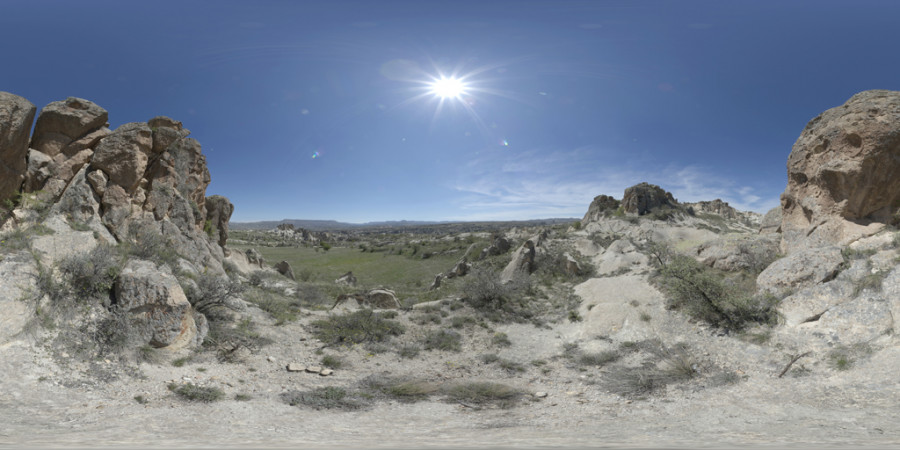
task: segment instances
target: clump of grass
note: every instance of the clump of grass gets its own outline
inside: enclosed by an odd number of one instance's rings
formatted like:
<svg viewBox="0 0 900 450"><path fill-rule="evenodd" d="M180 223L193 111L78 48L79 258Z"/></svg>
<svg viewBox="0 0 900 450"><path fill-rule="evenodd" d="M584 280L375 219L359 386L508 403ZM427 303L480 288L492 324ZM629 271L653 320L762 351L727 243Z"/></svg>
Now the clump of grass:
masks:
<svg viewBox="0 0 900 450"><path fill-rule="evenodd" d="M477 320L471 316L466 315L464 316L456 316L451 319L451 327L456 329L460 329L465 327L468 325L473 325L477 323Z"/></svg>
<svg viewBox="0 0 900 450"><path fill-rule="evenodd" d="M512 343L507 334L503 332L496 332L492 337L491 341L492 345L499 347L508 347L512 345Z"/></svg>
<svg viewBox="0 0 900 450"><path fill-rule="evenodd" d="M568 320L571 322L580 322L584 319L583 318L577 310L570 310L568 313Z"/></svg>
<svg viewBox="0 0 900 450"><path fill-rule="evenodd" d="M696 363L687 346L680 344L670 348L664 347L654 341L640 344L641 350L646 350L651 358L638 367L613 367L607 374L603 382L608 391L615 394L628 397L641 397L663 389L668 385L689 380L697 376Z"/></svg>
<svg viewBox="0 0 900 450"><path fill-rule="evenodd" d="M584 353L579 356L577 360L580 366L602 366L615 361L621 356L617 351L601 351L603 352L591 353Z"/></svg>
<svg viewBox="0 0 900 450"><path fill-rule="evenodd" d="M853 296L855 297L867 290L875 292L880 292L882 289L882 285L889 272L888 270L877 271L871 272L861 278L855 283Z"/></svg>
<svg viewBox="0 0 900 450"><path fill-rule="evenodd" d="M400 347L398 351L398 355L402 358L406 359L410 359L414 358L418 356L420 352L420 347L413 345L405 345Z"/></svg>
<svg viewBox="0 0 900 450"><path fill-rule="evenodd" d="M461 341L461 335L455 331L440 329L442 330L430 331L424 336L423 346L425 350L431 350L454 351L458 352L462 350Z"/></svg>
<svg viewBox="0 0 900 450"><path fill-rule="evenodd" d="M435 312L431 313L419 314L410 318L412 322L418 325L437 324L441 324L442 320L440 313Z"/></svg>
<svg viewBox="0 0 900 450"><path fill-rule="evenodd" d="M168 386L169 390L173 392L178 396L183 399L191 401L209 403L221 400L225 394L220 388L200 386L190 383L179 385L171 382Z"/></svg>
<svg viewBox="0 0 900 450"><path fill-rule="evenodd" d="M644 322L650 322L652 318L653 317L649 314L645 312L641 312L639 316L639 319Z"/></svg>
<svg viewBox="0 0 900 450"><path fill-rule="evenodd" d="M234 399L236 401L248 401L252 399L252 396L248 394L238 393L239 394L235 394Z"/></svg>
<svg viewBox="0 0 900 450"><path fill-rule="evenodd" d="M492 404L503 407L512 407L523 395L522 391L513 387L501 383L485 382L465 382L450 386L444 389L444 392L447 396L448 401L477 405L485 405Z"/></svg>
<svg viewBox="0 0 900 450"><path fill-rule="evenodd" d="M172 361L172 366L177 367L183 367L184 365L192 360L192 356L188 356L184 357L178 358Z"/></svg>
<svg viewBox="0 0 900 450"><path fill-rule="evenodd" d="M248 294L244 296L246 300L257 305L261 309L270 314L276 321L275 325L282 325L288 322L291 322L297 319L297 314L299 310L294 302L290 299L274 293L257 289L253 289Z"/></svg>
<svg viewBox="0 0 900 450"><path fill-rule="evenodd" d="M148 403L149 401L142 395L137 395L132 398L136 401L136 402L143 405Z"/></svg>
<svg viewBox="0 0 900 450"><path fill-rule="evenodd" d="M352 396L345 388L330 386L317 388L309 391L290 391L282 394L281 397L284 402L292 406L304 406L319 410L324 409L337 409L352 410L361 408L364 404L360 399Z"/></svg>
<svg viewBox="0 0 900 450"><path fill-rule="evenodd" d="M505 359L500 359L498 362L499 367L509 372L525 372L525 366L517 362Z"/></svg>
<svg viewBox="0 0 900 450"><path fill-rule="evenodd" d="M366 392L373 396L385 397L404 402L414 402L424 400L439 391L439 385L435 383L423 380L415 379L409 379L402 377L392 377L381 375L372 375L360 381L360 386L364 392Z"/></svg>
<svg viewBox="0 0 900 450"><path fill-rule="evenodd" d="M220 320L209 320L209 331L206 338L203 343L204 347L216 349L222 346L231 345L229 346L241 345L251 349L260 347L271 344L272 340L264 337L257 331L255 325L250 317L245 317L236 323L232 323Z"/></svg>
<svg viewBox="0 0 900 450"><path fill-rule="evenodd" d="M59 264L60 271L76 298L82 299L108 296L123 266L123 255L114 247L108 245L100 244L88 253L72 256L63 260Z"/></svg>
<svg viewBox="0 0 900 450"><path fill-rule="evenodd" d="M344 366L345 364L344 360L338 356L332 355L326 355L322 357L321 362L322 365L328 368L334 369L338 369Z"/></svg>
<svg viewBox="0 0 900 450"><path fill-rule="evenodd" d="M491 364L496 362L500 360L500 356L494 353L490 353L488 354L484 354L479 357L479 358L483 363L487 364Z"/></svg>
<svg viewBox="0 0 900 450"><path fill-rule="evenodd" d="M350 313L339 315L332 315L325 319L315 321L311 324L315 327L314 332L317 338L328 344L358 344L368 342L383 342L393 336L398 336L405 332L405 328L399 323L393 320L385 319L383 315L376 313L370 309L362 309Z"/></svg>

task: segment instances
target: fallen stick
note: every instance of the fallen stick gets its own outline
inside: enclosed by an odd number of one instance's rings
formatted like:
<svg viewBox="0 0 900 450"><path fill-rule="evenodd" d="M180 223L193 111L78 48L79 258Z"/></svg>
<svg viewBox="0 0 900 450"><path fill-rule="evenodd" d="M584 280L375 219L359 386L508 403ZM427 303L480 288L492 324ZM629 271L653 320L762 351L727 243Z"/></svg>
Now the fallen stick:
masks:
<svg viewBox="0 0 900 450"><path fill-rule="evenodd" d="M813 352L808 351L798 355L792 356L791 360L778 375L777 378L782 378L788 371L796 361L803 357L807 356Z"/></svg>

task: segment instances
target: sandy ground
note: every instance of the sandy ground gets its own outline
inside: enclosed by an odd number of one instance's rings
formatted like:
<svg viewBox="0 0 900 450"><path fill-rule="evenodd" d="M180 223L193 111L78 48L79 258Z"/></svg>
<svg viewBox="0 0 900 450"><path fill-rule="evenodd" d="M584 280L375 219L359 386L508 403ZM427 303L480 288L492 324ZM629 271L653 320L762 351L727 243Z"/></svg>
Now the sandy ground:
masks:
<svg viewBox="0 0 900 450"><path fill-rule="evenodd" d="M742 374L741 382L714 387L704 380L668 387L666 391L645 399L627 399L609 393L591 380L604 377L603 369L579 372L553 359L564 343L579 339L584 348L603 348L606 340L585 338L582 324L563 323L550 329L516 324L496 327L509 335L514 345L498 353L503 357L523 361L545 358L553 369L546 374L534 367L513 375L478 362L473 355L481 344L474 330L462 353L427 352L414 360L402 360L394 353L369 355L357 348L342 353L352 364L329 377L285 371L286 362L315 363L317 342L306 337L302 322L276 328L282 339L240 364L219 363L207 352L183 367L141 363L138 377L123 376L107 383L87 375L84 364L69 363L23 342L0 349L0 447L277 447L281 446L394 448L447 447L581 447L882 446L900 445L900 394L895 367L900 367L900 349L892 346L878 352L846 371L836 371L811 358L805 376L775 377L784 363L784 352L772 346L755 346L684 321L672 320L672 325L656 329L661 337L675 332L687 339L710 367L726 367ZM369 373L413 374L433 380L488 379L520 387L528 392L547 391L547 398L527 399L514 409L476 408L435 400L416 403L380 402L367 409L352 411L316 410L286 405L279 396L283 391L331 385L348 386ZM177 400L166 388L168 381L186 381L221 387L228 395L228 399L206 405ZM249 402L232 400L237 392L251 395ZM134 396L143 395L149 402L139 405Z"/></svg>

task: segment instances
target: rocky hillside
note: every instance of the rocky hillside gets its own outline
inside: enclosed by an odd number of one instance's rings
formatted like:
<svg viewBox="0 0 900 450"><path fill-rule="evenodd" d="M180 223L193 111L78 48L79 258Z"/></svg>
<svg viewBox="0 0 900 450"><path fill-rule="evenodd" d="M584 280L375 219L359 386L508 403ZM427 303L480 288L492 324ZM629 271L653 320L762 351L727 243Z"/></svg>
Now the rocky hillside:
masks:
<svg viewBox="0 0 900 450"><path fill-rule="evenodd" d="M104 317L122 316L127 324L142 328L137 346L149 343L156 347L196 345L204 339L206 319L193 309L173 273L226 275L222 264L226 254L227 224L234 207L224 196L205 196L211 178L200 145L179 122L166 117L156 117L144 122L128 123L110 131L107 111L90 101L73 97L46 105L35 118L36 107L24 98L0 91L0 168L3 172L0 198L4 233L18 236L22 243L11 245L9 237L5 242L0 270L9 275L0 279L0 298L8 314L0 331L0 342L20 334L34 318L27 311L46 311L58 308L44 303L82 302L81 292L53 292L48 285L63 279L72 280L102 266L112 277ZM128 253L118 266L99 254L112 247ZM35 304L24 306L22 297L34 297ZM170 264L157 265L151 261L167 260ZM23 257L22 248L31 251Z"/></svg>

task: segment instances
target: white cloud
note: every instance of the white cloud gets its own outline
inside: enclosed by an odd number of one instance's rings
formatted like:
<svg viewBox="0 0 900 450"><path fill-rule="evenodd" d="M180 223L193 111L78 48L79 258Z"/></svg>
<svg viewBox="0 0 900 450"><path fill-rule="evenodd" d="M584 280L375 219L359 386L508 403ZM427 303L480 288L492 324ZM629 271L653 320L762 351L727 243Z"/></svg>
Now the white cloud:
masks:
<svg viewBox="0 0 900 450"><path fill-rule="evenodd" d="M643 181L658 185L671 192L679 201L690 202L720 198L738 209L764 212L777 204L780 191L776 186L774 192L769 185L763 190L747 185L741 185L717 171L698 166L669 165L661 168L646 164L638 167L635 163L618 166L604 157L604 153L589 147L567 151L545 152L534 150L517 153L493 153L470 162L451 187L460 194L454 202L463 215L452 219L469 220L504 220L552 217L582 217L594 197L603 194L621 198L626 188Z"/></svg>

